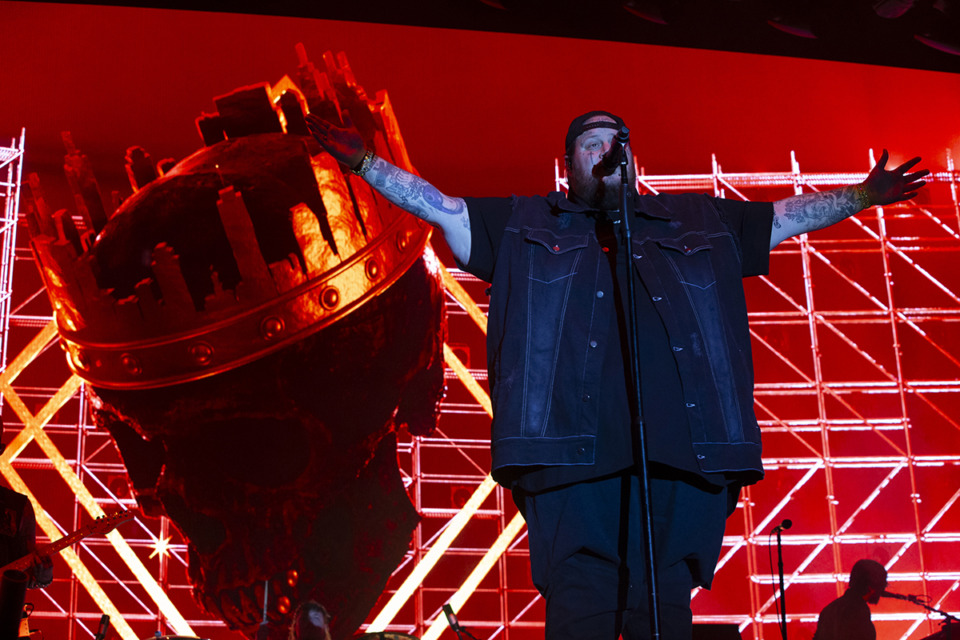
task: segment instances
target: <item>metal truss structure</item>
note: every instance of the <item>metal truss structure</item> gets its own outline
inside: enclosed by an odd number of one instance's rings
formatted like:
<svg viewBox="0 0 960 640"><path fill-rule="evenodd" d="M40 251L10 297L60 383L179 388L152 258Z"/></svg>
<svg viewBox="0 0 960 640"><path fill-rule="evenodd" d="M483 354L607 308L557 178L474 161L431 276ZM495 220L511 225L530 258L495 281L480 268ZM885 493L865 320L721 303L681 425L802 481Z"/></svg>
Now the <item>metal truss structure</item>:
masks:
<svg viewBox="0 0 960 640"><path fill-rule="evenodd" d="M22 172L25 144L25 130L21 129L20 137L12 139L9 147L0 147L0 209L2 213L0 220L0 239L2 239L0 258L0 366L5 365L7 358L7 338L9 327L14 251L16 243Z"/></svg>
<svg viewBox="0 0 960 640"><path fill-rule="evenodd" d="M849 567L860 557L874 558L888 567L891 591L926 595L932 607L960 611L960 338L960 176L949 157L918 202L868 210L829 229L782 243L771 255L771 274L746 282L756 367L756 410L764 431L766 480L744 490L736 512L729 520L714 589L693 593L695 622L737 624L744 638L778 638L772 527L788 517L795 525L783 534L790 637L810 638L819 609L842 592ZM525 533L510 496L489 479L489 406L485 377L485 284L451 267L446 273L450 335L446 348L448 392L438 433L417 439L401 433L398 457L410 497L422 517L407 554L371 614L366 630L451 638L440 605L450 601L463 624L477 637L518 640L543 636L543 602L530 582ZM4 265L17 263L10 300L1 322L9 324L11 358L0 378L9 446L0 458L0 470L11 485L33 499L43 538L57 538L103 513L133 507L123 465L108 435L90 426L81 382L70 374L58 347L47 300L29 250L11 220L3 226ZM185 543L167 520L136 519L104 537L86 539L57 559L54 584L28 595L35 608L30 624L49 638L92 638L101 613L110 614L117 636L129 640L159 633L216 638L241 637L200 612L189 594ZM643 191L704 191L731 198L765 200L862 181L866 173L803 173L794 160L790 172L725 174L715 159L710 174L638 177ZM879 638L923 638L935 632L937 618L906 602L882 603L873 611ZM6 187L8 202L21 177Z"/></svg>

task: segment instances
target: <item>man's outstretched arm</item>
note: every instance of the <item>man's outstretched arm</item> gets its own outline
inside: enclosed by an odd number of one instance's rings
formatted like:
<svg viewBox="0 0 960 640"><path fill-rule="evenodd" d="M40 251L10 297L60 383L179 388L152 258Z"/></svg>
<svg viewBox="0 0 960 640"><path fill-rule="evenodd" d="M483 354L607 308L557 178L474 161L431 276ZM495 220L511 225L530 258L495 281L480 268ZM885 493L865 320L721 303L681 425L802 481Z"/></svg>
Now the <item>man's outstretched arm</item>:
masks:
<svg viewBox="0 0 960 640"><path fill-rule="evenodd" d="M863 183L823 192L803 194L787 198L774 203L774 216L770 245L771 249L787 238L829 226L871 206L892 204L912 198L926 183L922 178L928 174L928 170L907 173L921 160L916 157L891 170L885 168L889 156L885 149L879 160Z"/></svg>
<svg viewBox="0 0 960 640"><path fill-rule="evenodd" d="M348 113L344 112L344 128L338 127L312 114L306 116L307 125L313 136L330 155L344 165L356 171L378 192L394 204L440 229L454 256L464 265L469 261L471 250L470 220L464 199L447 197L426 181L374 155L366 150L364 141L352 122Z"/></svg>

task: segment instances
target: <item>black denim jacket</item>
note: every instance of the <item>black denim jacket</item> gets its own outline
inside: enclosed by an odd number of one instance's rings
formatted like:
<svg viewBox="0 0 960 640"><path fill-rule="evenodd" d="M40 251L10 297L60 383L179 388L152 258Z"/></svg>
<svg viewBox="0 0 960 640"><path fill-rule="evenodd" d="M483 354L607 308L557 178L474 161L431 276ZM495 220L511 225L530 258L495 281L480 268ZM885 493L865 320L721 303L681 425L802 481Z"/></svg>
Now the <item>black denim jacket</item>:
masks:
<svg viewBox="0 0 960 640"><path fill-rule="evenodd" d="M513 211L498 243L492 274L476 268L470 271L492 283L487 341L489 377L494 413L491 441L493 478L507 484L523 467L594 464L601 365L612 313L610 271L601 267L600 247L594 233L594 220L556 191L546 197L513 198ZM738 237L731 232L711 197L688 195L635 196L636 215L647 218L642 234L633 235L633 263L666 328L681 379L688 426L696 457L702 471L737 473L743 483L762 478L760 432L753 410L753 371L742 276L766 272L767 264L743 266ZM772 214L757 226L768 235Z"/></svg>

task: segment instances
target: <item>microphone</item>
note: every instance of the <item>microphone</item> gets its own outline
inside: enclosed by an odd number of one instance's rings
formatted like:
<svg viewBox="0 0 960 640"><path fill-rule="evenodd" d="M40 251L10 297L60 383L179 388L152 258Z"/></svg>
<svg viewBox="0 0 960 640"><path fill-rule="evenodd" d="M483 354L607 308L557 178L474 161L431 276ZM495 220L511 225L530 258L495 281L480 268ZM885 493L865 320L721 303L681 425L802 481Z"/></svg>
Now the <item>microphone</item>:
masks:
<svg viewBox="0 0 960 640"><path fill-rule="evenodd" d="M453 611L451 606L447 603L441 606L449 626L454 631L458 633L462 630L459 624L457 617Z"/></svg>
<svg viewBox="0 0 960 640"><path fill-rule="evenodd" d="M779 533L783 531L791 528L793 523L790 519L784 519L781 524L777 526L773 529L771 533L774 534Z"/></svg>
<svg viewBox="0 0 960 640"><path fill-rule="evenodd" d="M110 616L104 613L101 617L98 630L93 640L104 640L110 623Z"/></svg>
<svg viewBox="0 0 960 640"><path fill-rule="evenodd" d="M881 597L891 598L906 601L923 606L929 601L929 597L924 595L899 594L886 591L882 591Z"/></svg>
<svg viewBox="0 0 960 640"><path fill-rule="evenodd" d="M624 151L624 147L629 141L629 129L625 126L620 128L615 137L614 142L606 154L601 159L599 163L600 171L603 175L610 175L615 172L621 161Z"/></svg>

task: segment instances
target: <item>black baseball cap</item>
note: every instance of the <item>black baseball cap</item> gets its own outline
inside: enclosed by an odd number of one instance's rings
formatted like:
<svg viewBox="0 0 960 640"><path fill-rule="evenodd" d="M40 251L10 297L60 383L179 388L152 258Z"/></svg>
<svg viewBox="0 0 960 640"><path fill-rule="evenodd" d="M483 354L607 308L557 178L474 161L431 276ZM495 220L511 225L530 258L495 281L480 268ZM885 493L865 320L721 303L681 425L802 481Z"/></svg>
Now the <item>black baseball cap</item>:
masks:
<svg viewBox="0 0 960 640"><path fill-rule="evenodd" d="M565 141L565 151L569 152L575 141L580 135L586 131L596 128L609 128L618 130L625 125L622 118L606 111L596 110L580 115L571 122L568 128ZM605 116L614 120L615 122L602 121L586 124L585 121L596 116Z"/></svg>

